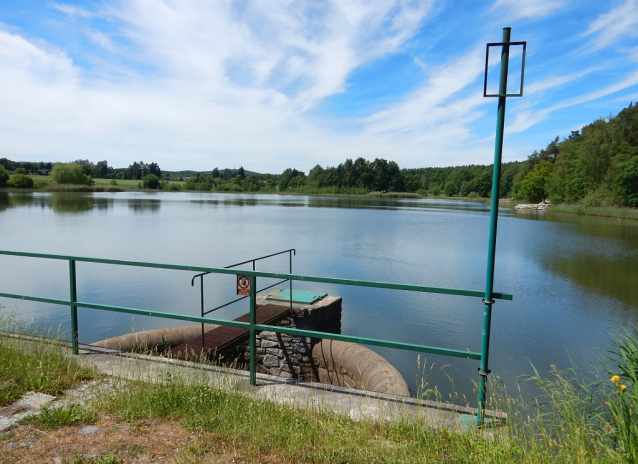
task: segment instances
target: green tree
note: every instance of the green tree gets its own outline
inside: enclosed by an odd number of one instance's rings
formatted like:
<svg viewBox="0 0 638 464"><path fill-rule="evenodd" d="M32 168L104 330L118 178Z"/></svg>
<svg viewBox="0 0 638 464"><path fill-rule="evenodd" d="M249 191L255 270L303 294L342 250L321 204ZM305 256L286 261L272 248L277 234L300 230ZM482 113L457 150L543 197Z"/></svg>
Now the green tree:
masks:
<svg viewBox="0 0 638 464"><path fill-rule="evenodd" d="M618 165L619 172L617 179L618 184L622 197L621 201L624 205L636 207L638 206L638 156L634 156L628 161Z"/></svg>
<svg viewBox="0 0 638 464"><path fill-rule="evenodd" d="M3 188L7 186L7 183L10 177L8 172L7 171L4 167L5 166L0 165L0 188Z"/></svg>
<svg viewBox="0 0 638 464"><path fill-rule="evenodd" d="M142 182L143 188L148 189L158 189L160 186L159 178L156 175L152 174L147 174L142 178Z"/></svg>
<svg viewBox="0 0 638 464"><path fill-rule="evenodd" d="M55 183L62 184L74 184L91 185L93 181L91 177L85 174L83 167L75 162L69 163L56 163L51 171L50 176Z"/></svg>
<svg viewBox="0 0 638 464"><path fill-rule="evenodd" d="M21 188L25 189L34 187L34 183L32 178L27 175L23 174L15 174L7 183L9 187L16 188Z"/></svg>
<svg viewBox="0 0 638 464"><path fill-rule="evenodd" d="M21 167L17 168L16 168L14 172L16 174L27 174L27 172L25 168Z"/></svg>
<svg viewBox="0 0 638 464"><path fill-rule="evenodd" d="M457 195L458 191L456 184L452 181L448 181L445 185L443 190L446 196L452 196Z"/></svg>
<svg viewBox="0 0 638 464"><path fill-rule="evenodd" d="M405 191L408 192L415 192L422 187L421 179L419 175L413 172L407 172L403 174L404 179Z"/></svg>
<svg viewBox="0 0 638 464"><path fill-rule="evenodd" d="M240 167L237 171L237 172L236 176L240 178L241 179L245 179L246 175L245 176L245 171L243 167L244 166L240 166Z"/></svg>
<svg viewBox="0 0 638 464"><path fill-rule="evenodd" d="M526 199L532 202L539 202L545 199L548 195L554 167L550 161L541 161L535 165L533 170L526 175L521 182L520 187L520 191Z"/></svg>
<svg viewBox="0 0 638 464"><path fill-rule="evenodd" d="M149 174L155 175L158 179L161 178L161 171L157 163L153 162L152 162L146 166Z"/></svg>
<svg viewBox="0 0 638 464"><path fill-rule="evenodd" d="M218 168L216 167L212 170L211 175L214 178L218 178L220 177L220 173Z"/></svg>

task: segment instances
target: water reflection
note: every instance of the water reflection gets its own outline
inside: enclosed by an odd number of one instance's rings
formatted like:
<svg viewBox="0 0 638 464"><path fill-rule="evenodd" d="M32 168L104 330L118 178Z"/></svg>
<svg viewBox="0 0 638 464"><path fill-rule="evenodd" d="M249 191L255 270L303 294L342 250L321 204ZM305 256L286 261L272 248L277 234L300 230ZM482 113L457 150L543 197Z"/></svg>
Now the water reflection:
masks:
<svg viewBox="0 0 638 464"><path fill-rule="evenodd" d="M155 213L159 211L161 205L161 201L156 199L128 199L128 206L129 210L135 213L143 213L150 212Z"/></svg>
<svg viewBox="0 0 638 464"><path fill-rule="evenodd" d="M258 206L297 207L363 209L395 210L399 209L412 210L433 210L442 211L446 210L475 211L488 211L490 207L483 202L454 200L420 199L398 199L355 197L339 197L276 195L244 196L239 195L209 194L211 197L191 199L191 203L200 205L253 207Z"/></svg>
<svg viewBox="0 0 638 464"><path fill-rule="evenodd" d="M114 202L114 198L96 197L90 194L59 192L44 195L35 193L14 194L4 193L0 193L0 212L11 208L30 207L34 207L42 209L50 209L57 213L81 213L95 209L101 210L105 210L113 206Z"/></svg>

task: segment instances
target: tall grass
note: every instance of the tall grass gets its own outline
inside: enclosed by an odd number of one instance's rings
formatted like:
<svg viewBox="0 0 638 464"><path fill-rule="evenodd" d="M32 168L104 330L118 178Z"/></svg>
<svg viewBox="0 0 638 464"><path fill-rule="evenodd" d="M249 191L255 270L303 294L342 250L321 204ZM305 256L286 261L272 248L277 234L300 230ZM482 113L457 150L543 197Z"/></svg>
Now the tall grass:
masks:
<svg viewBox="0 0 638 464"><path fill-rule="evenodd" d="M69 356L67 347L57 343L45 342L43 338L32 340L28 343L23 340L0 336L0 406L7 404L16 400L28 391L33 391L57 395L79 382L91 378L95 375L94 371L79 365L77 361Z"/></svg>
<svg viewBox="0 0 638 464"><path fill-rule="evenodd" d="M638 208L623 207L603 206L599 207L579 205L580 204L555 204L557 205L552 205L550 211L557 212L576 214L610 217L622 219L638 219Z"/></svg>

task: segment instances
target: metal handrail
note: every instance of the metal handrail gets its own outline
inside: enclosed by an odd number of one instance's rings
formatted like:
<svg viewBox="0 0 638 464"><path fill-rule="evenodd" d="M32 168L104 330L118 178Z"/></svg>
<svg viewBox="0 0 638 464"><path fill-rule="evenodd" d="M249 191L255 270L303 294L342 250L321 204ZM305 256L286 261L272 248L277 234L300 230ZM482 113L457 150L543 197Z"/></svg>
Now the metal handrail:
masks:
<svg viewBox="0 0 638 464"><path fill-rule="evenodd" d="M204 276L209 274L212 272L205 272L194 275L191 281L191 286L194 286L194 281L198 276L200 279L200 311L201 317L245 299L248 296L243 296L234 300L206 311L204 308ZM292 273L292 256L297 254L294 248L238 263L225 267L225 269L229 269L253 262L252 263L253 272L256 270L256 261L262 260L287 253L289 254L289 272ZM282 284L286 282L290 282L290 307L292 310L292 281L288 278L276 283L256 291L260 293L268 289ZM201 339L202 351L204 347L205 332L204 323L201 323Z"/></svg>
<svg viewBox="0 0 638 464"><path fill-rule="evenodd" d="M115 265L234 275L249 275L251 289L256 289L256 277L273 278L301 281L410 291L476 297L480 298L484 296L484 292L471 290L431 287L416 285L299 275L246 270L141 262L62 255L20 252L0 250L0 255L4 255L69 261L69 300L58 299L12 293L0 292L1 297L69 306L71 310L71 336L73 353L78 355L78 326L77 311L78 307L187 321L198 323L211 323L248 329L250 344L250 384L256 386L256 332L264 330L304 337L322 338L427 353L477 360L483 361L483 353L437 347L378 339L289 328L256 323L256 292L251 291L250 300L250 317L249 322L234 321L132 308L77 301L76 262L84 262ZM496 292L492 294L492 299L513 300L513 295ZM491 334L483 331L483 340Z"/></svg>

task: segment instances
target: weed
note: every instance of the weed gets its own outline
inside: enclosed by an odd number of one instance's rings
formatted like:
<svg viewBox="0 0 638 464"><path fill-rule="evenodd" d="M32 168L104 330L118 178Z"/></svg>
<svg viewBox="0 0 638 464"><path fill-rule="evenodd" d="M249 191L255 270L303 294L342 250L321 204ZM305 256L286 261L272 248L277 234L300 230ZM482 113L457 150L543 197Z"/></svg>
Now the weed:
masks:
<svg viewBox="0 0 638 464"><path fill-rule="evenodd" d="M65 426L71 426L76 425L89 424L97 420L97 415L95 411L86 407L73 404L63 407L42 407L39 415L35 416L30 416L29 422L38 424L47 429L53 429Z"/></svg>

